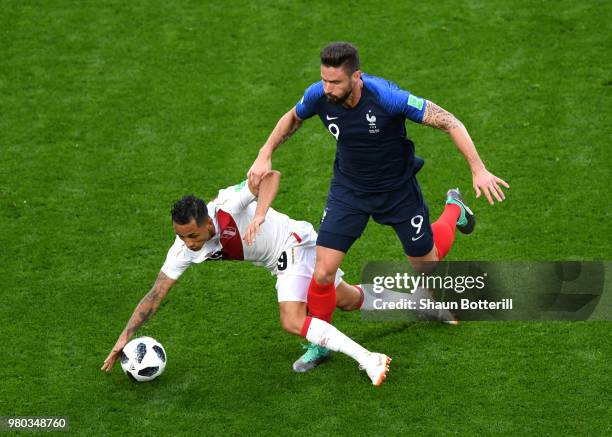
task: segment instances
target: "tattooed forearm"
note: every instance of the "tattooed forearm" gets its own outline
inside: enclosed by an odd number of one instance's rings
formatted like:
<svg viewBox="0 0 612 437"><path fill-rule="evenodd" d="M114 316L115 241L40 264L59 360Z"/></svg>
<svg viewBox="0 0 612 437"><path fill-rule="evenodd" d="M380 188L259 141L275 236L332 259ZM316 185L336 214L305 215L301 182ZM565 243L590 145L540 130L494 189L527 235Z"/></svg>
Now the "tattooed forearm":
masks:
<svg viewBox="0 0 612 437"><path fill-rule="evenodd" d="M140 302L135 310L126 327L126 332L129 338L145 323L148 321L157 310L163 297L162 292L158 283L156 283L150 291Z"/></svg>
<svg viewBox="0 0 612 437"><path fill-rule="evenodd" d="M438 128L447 132L462 125L460 121L452 114L434 103L430 101L427 101L426 108L422 123L432 127Z"/></svg>
<svg viewBox="0 0 612 437"><path fill-rule="evenodd" d="M149 310L143 311L139 311L138 316L132 317L129 322L127 328L126 328L128 336L132 336L140 327L150 319L154 312L152 308L147 309Z"/></svg>
<svg viewBox="0 0 612 437"><path fill-rule="evenodd" d="M285 142L299 129L301 125L301 121L295 121L291 126L288 132L284 135L281 138L279 145L284 143Z"/></svg>
<svg viewBox="0 0 612 437"><path fill-rule="evenodd" d="M156 284L144 298L145 299L148 301L154 302L159 299L160 290L159 289L157 285Z"/></svg>

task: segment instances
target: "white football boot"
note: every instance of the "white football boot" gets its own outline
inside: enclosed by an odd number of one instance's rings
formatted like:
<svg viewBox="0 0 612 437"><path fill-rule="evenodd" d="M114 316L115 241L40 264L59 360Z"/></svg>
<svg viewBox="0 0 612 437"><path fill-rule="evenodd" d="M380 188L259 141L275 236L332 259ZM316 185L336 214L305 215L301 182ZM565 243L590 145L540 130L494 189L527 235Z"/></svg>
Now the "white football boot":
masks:
<svg viewBox="0 0 612 437"><path fill-rule="evenodd" d="M380 386L386 377L389 370L389 365L392 359L384 354L378 353L370 353L368 359L367 364L358 366L360 370L365 370L371 380L373 385Z"/></svg>

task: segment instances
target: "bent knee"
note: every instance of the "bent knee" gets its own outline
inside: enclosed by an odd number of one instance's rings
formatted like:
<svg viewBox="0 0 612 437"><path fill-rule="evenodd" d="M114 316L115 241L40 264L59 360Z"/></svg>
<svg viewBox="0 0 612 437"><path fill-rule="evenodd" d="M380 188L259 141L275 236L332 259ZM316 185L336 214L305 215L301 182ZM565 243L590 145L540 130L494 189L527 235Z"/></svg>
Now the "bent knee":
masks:
<svg viewBox="0 0 612 437"><path fill-rule="evenodd" d="M335 282L336 274L337 270L334 270L322 267L317 267L314 273L314 277L316 282L321 285L327 285Z"/></svg>

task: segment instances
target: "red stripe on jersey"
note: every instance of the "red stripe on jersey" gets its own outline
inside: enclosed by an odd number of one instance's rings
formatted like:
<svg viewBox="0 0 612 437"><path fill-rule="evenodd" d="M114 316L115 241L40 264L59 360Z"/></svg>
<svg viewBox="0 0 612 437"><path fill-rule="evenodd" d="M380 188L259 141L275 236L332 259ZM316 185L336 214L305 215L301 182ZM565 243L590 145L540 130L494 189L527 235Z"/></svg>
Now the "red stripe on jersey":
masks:
<svg viewBox="0 0 612 437"><path fill-rule="evenodd" d="M237 225L231 215L224 211L218 209L217 214L217 219L219 227L220 239L220 243L222 247L222 258L225 260L244 260L242 241Z"/></svg>
<svg viewBox="0 0 612 437"><path fill-rule="evenodd" d="M299 244L300 242L301 244L302 240L297 233L293 232L292 231L292 236L294 236L294 237Z"/></svg>

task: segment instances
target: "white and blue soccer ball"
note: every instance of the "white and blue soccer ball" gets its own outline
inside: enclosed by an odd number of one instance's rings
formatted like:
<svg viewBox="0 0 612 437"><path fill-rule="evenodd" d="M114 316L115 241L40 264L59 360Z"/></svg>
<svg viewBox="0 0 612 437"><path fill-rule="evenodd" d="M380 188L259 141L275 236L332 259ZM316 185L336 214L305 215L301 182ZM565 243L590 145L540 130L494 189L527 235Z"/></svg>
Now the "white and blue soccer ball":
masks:
<svg viewBox="0 0 612 437"><path fill-rule="evenodd" d="M166 353L162 345L156 340L150 337L139 337L128 342L121 352L120 359L122 370L133 380L139 382L144 382L153 380L163 373L166 365Z"/></svg>

